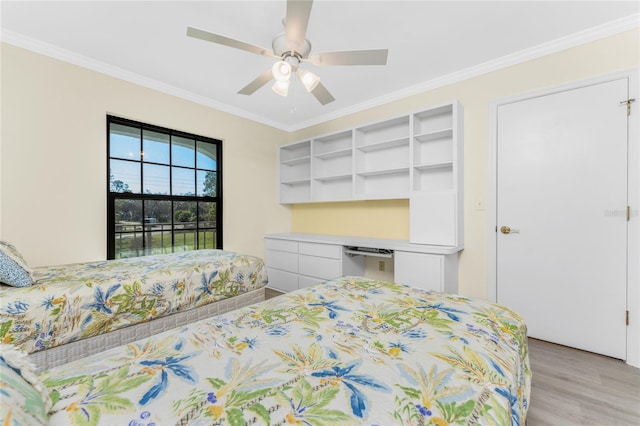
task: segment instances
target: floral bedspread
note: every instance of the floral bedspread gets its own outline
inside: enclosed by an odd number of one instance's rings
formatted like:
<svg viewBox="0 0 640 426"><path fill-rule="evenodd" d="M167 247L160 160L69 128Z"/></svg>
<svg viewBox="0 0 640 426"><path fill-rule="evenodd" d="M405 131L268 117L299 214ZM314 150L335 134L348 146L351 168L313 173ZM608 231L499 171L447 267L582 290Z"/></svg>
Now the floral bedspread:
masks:
<svg viewBox="0 0 640 426"><path fill-rule="evenodd" d="M34 268L34 286L18 288L3 286L0 290L0 339L4 343L11 343L30 353L153 319L164 315L197 307L263 287L268 282L263 259L221 250L198 250L178 253L123 259Z"/></svg>
<svg viewBox="0 0 640 426"><path fill-rule="evenodd" d="M284 424L328 425L442 425L447 424L524 425L531 387L525 324L513 311L484 301L420 290L398 284L354 277L347 277L310 287L146 339L61 366L40 375L54 399L51 424L207 425Z"/></svg>

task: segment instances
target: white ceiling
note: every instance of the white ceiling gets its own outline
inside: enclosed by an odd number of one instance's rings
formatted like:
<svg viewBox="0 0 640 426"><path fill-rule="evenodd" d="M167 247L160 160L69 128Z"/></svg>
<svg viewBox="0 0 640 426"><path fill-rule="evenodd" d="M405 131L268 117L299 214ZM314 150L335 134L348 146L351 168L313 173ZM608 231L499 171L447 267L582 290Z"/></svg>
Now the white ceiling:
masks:
<svg viewBox="0 0 640 426"><path fill-rule="evenodd" d="M2 41L24 47L287 130L294 130L405 96L460 78L476 74L638 26L640 1L336 1L315 0L306 37L312 43L312 52L389 48L387 66L361 66L307 67L319 76L336 101L322 107L300 84L293 86L287 99L274 94L268 83L250 97L235 93L270 67L274 59L187 37L186 28L191 26L257 45L270 48L272 38L283 31L282 21L286 12L286 1L1 1Z"/></svg>

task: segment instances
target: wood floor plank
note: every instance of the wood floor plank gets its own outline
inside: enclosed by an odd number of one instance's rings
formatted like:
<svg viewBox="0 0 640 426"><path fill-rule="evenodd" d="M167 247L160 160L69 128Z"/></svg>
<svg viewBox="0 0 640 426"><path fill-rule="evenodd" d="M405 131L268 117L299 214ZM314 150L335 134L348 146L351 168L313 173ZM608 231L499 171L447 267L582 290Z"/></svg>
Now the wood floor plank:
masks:
<svg viewBox="0 0 640 426"><path fill-rule="evenodd" d="M640 425L640 369L632 367L619 360L534 339L529 339L529 352L532 374L532 391L526 426L585 426Z"/></svg>

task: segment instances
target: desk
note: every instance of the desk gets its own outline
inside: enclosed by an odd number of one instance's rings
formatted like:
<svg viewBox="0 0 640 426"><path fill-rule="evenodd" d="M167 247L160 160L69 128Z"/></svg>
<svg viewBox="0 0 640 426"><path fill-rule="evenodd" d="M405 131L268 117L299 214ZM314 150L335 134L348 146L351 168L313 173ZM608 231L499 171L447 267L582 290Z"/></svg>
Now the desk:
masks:
<svg viewBox="0 0 640 426"><path fill-rule="evenodd" d="M318 234L290 233L265 235L265 259L269 280L269 287L288 292L339 277L352 275L365 276L365 254L351 254L353 248L384 249L393 251L394 270L394 281L423 289L457 293L458 289L458 253L462 248L456 247L413 244L403 240L380 239Z"/></svg>

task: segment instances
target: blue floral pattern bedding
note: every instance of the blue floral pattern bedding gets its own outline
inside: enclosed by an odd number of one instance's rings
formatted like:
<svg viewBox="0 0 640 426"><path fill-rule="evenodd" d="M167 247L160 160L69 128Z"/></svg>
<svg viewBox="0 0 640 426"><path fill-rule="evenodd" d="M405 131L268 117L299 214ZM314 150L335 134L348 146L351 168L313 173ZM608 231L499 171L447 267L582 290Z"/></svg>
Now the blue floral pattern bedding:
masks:
<svg viewBox="0 0 640 426"><path fill-rule="evenodd" d="M10 343L29 353L100 334L179 311L183 311L264 287L268 281L263 259L221 250L198 250L178 253L123 259L34 268L33 273L35 284L30 287L17 288L4 286L0 287L0 341Z"/></svg>
<svg viewBox="0 0 640 426"><path fill-rule="evenodd" d="M256 424L275 425L294 424L317 425L443 425L447 424L524 425L530 393L530 374L525 326L518 315L506 308L485 301L415 289L404 285L350 276L310 287L102 353L40 374L54 401L50 422L56 425L102 424L157 425L235 425Z"/></svg>

